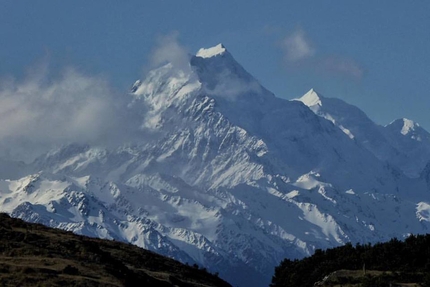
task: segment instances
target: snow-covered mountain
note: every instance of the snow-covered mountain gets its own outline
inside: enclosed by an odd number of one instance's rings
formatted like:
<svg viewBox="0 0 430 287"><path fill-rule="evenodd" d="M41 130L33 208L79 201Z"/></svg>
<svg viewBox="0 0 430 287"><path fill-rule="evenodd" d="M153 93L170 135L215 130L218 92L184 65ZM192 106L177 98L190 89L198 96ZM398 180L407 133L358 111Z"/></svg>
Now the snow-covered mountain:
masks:
<svg viewBox="0 0 430 287"><path fill-rule="evenodd" d="M404 165L399 164L399 166L403 167L404 172L413 176L418 176L430 162L430 134L417 123L405 118L402 118L394 121L384 127L384 133L387 138L397 150L405 155L407 160Z"/></svg>
<svg viewBox="0 0 430 287"><path fill-rule="evenodd" d="M263 286L268 284L275 266L285 257L294 258L311 254L315 249L333 247L349 242L375 242L414 233L425 233L430 226L430 166L410 163L422 176L410 178L400 159L409 159L410 153L398 152L412 140L428 147L428 133L414 125L407 130L394 125L385 128L377 126L358 109L339 100L322 98L312 91L298 101L289 101L278 98L259 84L233 57L223 45L217 45L190 57L189 66L179 67L169 63L150 72L146 78L135 82L130 93L129 113L134 113L136 122L129 122L142 130L141 136L116 148L71 144L41 156L28 166L29 176L0 180L0 210L22 219L87 235L126 241L191 264L198 263L238 286ZM397 151L399 159L390 159Z"/></svg>
<svg viewBox="0 0 430 287"><path fill-rule="evenodd" d="M324 97L312 89L298 100L302 102L306 105L316 114L330 121L337 126L352 139L358 142L371 152L379 159L399 168L402 172L411 177L418 177L424 168L430 161L430 134L416 123L407 119L399 119L394 121L385 127L376 124L362 111L356 107L348 104L341 100L336 98L330 98Z"/></svg>

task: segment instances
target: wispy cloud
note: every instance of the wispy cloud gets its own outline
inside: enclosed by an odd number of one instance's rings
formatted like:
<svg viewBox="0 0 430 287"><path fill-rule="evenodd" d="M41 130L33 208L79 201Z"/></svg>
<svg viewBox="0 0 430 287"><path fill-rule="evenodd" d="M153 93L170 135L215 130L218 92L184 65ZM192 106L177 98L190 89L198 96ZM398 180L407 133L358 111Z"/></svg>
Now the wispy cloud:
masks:
<svg viewBox="0 0 430 287"><path fill-rule="evenodd" d="M45 64L32 69L32 73L25 79L19 82L13 79L3 80L0 85L0 155L6 153L15 155L17 150L23 146L32 148L33 156L39 149L48 149L56 145L67 144L73 142L106 145L112 144L120 138L126 141L137 129L133 131L129 124L128 114L126 110L126 96L116 93L105 79L101 77L85 75L71 68L65 69L59 76L50 77Z"/></svg>
<svg viewBox="0 0 430 287"><path fill-rule="evenodd" d="M171 63L174 68L187 72L191 71L190 70L190 55L188 51L178 40L179 36L179 32L172 32L172 33L158 37L155 45L151 53L149 58L150 64L150 68L155 68L167 63Z"/></svg>
<svg viewBox="0 0 430 287"><path fill-rule="evenodd" d="M215 77L213 80L214 85L211 87L206 87L206 92L211 95L215 95L231 101L235 100L239 97L245 94L254 93L261 93L262 89L261 85L255 80L251 81L248 79L244 79L239 77L228 70L225 70L216 74L214 73Z"/></svg>
<svg viewBox="0 0 430 287"><path fill-rule="evenodd" d="M284 53L284 59L288 62L295 62L303 60L311 57L315 55L315 50L312 46L311 42L307 38L303 30L299 28L290 35L284 38L281 42L281 47Z"/></svg>
<svg viewBox="0 0 430 287"><path fill-rule="evenodd" d="M84 74L76 69L68 67L64 68L62 72L55 75L50 74L47 57L40 63L29 68L28 77L18 81L11 77L0 80L0 156L8 155L14 158L18 155L22 160L22 156L33 157L54 147L71 143L82 143L110 147L136 141L140 143L154 136L151 132L143 129L141 123L144 119L145 105L130 105L131 100L125 91L118 92L114 90L107 79L101 76ZM190 72L189 55L186 48L179 43L178 38L179 34L175 32L158 38L149 58L150 69L168 63L172 64L175 71Z"/></svg>
<svg viewBox="0 0 430 287"><path fill-rule="evenodd" d="M364 75L364 70L358 62L350 58L339 55L323 56L325 55L318 55L318 51L316 47L306 34L302 28L297 28L296 30L282 39L280 43L280 47L283 53L284 62L288 68L292 68L311 69L325 75L331 75L347 77L356 80L360 80Z"/></svg>
<svg viewBox="0 0 430 287"><path fill-rule="evenodd" d="M347 76L351 78L359 80L364 76L364 70L357 62L352 59L339 56L333 56L327 57L321 59L319 63L319 69L323 72L327 72L333 74L337 74L343 76Z"/></svg>

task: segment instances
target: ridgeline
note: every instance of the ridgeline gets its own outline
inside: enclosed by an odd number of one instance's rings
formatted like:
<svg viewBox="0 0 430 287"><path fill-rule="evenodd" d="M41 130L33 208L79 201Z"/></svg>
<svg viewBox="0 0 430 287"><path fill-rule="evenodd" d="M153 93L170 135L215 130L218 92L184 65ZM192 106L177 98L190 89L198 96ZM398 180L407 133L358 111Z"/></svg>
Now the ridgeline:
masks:
<svg viewBox="0 0 430 287"><path fill-rule="evenodd" d="M5 214L0 214L0 286L152 286L223 287L232 286L215 275L195 266L189 266L130 244L81 236L61 230L49 228L39 224L27 223L19 219L12 218Z"/></svg>

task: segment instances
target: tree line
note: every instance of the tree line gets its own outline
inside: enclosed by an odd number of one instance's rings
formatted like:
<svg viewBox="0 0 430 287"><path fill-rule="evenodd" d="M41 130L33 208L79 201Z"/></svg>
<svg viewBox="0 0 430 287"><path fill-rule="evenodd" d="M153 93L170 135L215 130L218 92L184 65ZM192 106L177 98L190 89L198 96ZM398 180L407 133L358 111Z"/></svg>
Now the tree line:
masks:
<svg viewBox="0 0 430 287"><path fill-rule="evenodd" d="M386 243L368 244L358 244L354 246L350 243L340 247L325 250L317 249L313 255L300 260L296 260L285 259L275 269L275 273L272 279L271 287L284 286L314 286L315 282L320 282L328 275L338 270L363 270L363 276L366 270L375 270L388 272L374 278L368 275L360 279L355 286L390 286L390 282L394 280L399 280L402 282L409 282L420 283L421 286L430 286L430 234L425 235L411 235L402 241L395 238ZM343 282L348 284L353 282Z"/></svg>

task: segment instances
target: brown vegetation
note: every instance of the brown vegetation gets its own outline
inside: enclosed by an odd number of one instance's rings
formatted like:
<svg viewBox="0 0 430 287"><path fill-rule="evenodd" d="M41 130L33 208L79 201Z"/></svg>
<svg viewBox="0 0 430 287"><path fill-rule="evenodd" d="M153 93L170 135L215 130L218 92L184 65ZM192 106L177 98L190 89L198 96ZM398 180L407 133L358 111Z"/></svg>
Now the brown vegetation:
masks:
<svg viewBox="0 0 430 287"><path fill-rule="evenodd" d="M231 286L216 275L209 273L205 270L182 264L176 261L137 247L130 244L75 235L73 233L55 229L51 229L39 224L30 224L18 219L14 219L5 214L0 214L0 286L191 286L199 287L210 286Z"/></svg>

